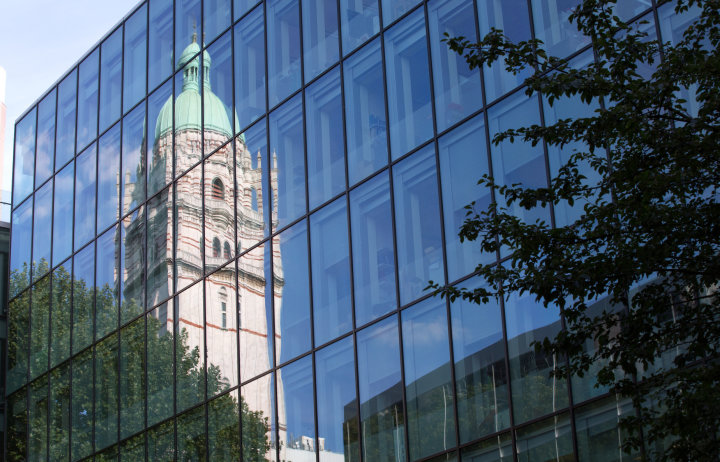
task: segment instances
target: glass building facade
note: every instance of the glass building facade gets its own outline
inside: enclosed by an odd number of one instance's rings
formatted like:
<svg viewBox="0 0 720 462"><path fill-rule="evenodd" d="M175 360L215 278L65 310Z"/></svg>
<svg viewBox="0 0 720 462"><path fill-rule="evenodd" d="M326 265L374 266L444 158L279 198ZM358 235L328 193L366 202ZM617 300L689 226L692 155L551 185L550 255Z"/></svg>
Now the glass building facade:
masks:
<svg viewBox="0 0 720 462"><path fill-rule="evenodd" d="M595 108L570 99L551 106L540 96L528 98L521 87L524 75L509 75L501 64L473 71L441 41L444 33L475 39L498 27L514 40L541 38L553 54L570 57L578 67L595 59L588 40L566 21L576 0L146 0L132 12L17 121L15 139L7 355L6 461L73 460L230 460L292 462L630 460L620 449L619 419L633 408L595 385L592 376L564 380L547 375L564 359L538 354L530 344L564 328L557 309L543 309L528 295L480 306L430 296L428 281L472 287L483 282L472 276L477 262L502 264L507 253L488 254L456 237L469 202L482 206L499 199L476 184L482 174L492 174L500 184L545 185L572 149L489 142L495 133L521 124L544 123L588 113ZM616 13L665 41L675 41L694 13L675 16L671 5L657 5L655 0L622 0ZM579 212L577 206L515 212L525 219L567 223Z"/></svg>

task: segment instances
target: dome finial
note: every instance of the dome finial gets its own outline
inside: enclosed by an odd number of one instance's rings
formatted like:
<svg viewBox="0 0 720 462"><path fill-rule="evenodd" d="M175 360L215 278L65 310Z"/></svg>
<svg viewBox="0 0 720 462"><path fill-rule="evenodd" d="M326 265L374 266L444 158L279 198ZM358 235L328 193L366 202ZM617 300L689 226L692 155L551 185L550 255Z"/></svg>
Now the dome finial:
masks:
<svg viewBox="0 0 720 462"><path fill-rule="evenodd" d="M193 28L192 43L197 43L197 26L196 21L193 21Z"/></svg>

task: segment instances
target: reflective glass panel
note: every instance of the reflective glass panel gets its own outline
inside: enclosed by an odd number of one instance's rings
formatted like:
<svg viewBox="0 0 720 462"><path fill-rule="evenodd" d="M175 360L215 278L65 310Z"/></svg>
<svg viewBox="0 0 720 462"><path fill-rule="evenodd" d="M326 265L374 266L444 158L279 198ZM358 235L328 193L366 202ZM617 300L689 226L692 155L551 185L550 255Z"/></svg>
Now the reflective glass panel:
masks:
<svg viewBox="0 0 720 462"><path fill-rule="evenodd" d="M197 461L201 461L205 460L206 450L205 421L205 406L200 406L180 416L176 419L177 427L177 460L185 462Z"/></svg>
<svg viewBox="0 0 720 462"><path fill-rule="evenodd" d="M237 137L235 141L236 159L236 171L235 175L237 184L236 199L238 254L259 242L268 232L268 224L271 210L268 201L273 197L271 187L267 184L269 179L267 174L263 175L263 164L267 165L268 159L266 124L264 120Z"/></svg>
<svg viewBox="0 0 720 462"><path fill-rule="evenodd" d="M51 372L50 387L50 399L49 416L50 422L49 445L49 460L66 460L70 457L69 448L71 401L70 376L70 364L68 363Z"/></svg>
<svg viewBox="0 0 720 462"><path fill-rule="evenodd" d="M237 304L236 297L234 265L229 265L211 275L205 282L205 324L207 347L207 389L209 397L221 393L238 384L238 340L235 308Z"/></svg>
<svg viewBox="0 0 720 462"><path fill-rule="evenodd" d="M174 420L170 420L152 429L148 433L148 460L163 462L170 462L175 460L175 447Z"/></svg>
<svg viewBox="0 0 720 462"><path fill-rule="evenodd" d="M145 435L141 434L127 441L123 442L121 446L121 455L123 460L141 461L145 460Z"/></svg>
<svg viewBox="0 0 720 462"><path fill-rule="evenodd" d="M27 197L33 191L35 156L36 128L36 109L34 108L15 126L14 167L13 190L13 205L15 206Z"/></svg>
<svg viewBox="0 0 720 462"><path fill-rule="evenodd" d="M99 233L104 230L118 219L119 199L118 181L120 172L120 124L116 124L99 139L98 146L98 176L97 199L97 229Z"/></svg>
<svg viewBox="0 0 720 462"><path fill-rule="evenodd" d="M145 425L145 386L146 362L145 339L145 319L142 317L121 330L120 339L119 377L120 381L119 397L120 403L120 439L125 438L143 429ZM153 355L157 353L153 351L146 354ZM153 370L148 374L155 374Z"/></svg>
<svg viewBox="0 0 720 462"><path fill-rule="evenodd" d="M512 440L509 433L505 433L484 441L469 446L462 449L461 454L463 461L482 462L508 462L513 461L513 455Z"/></svg>
<svg viewBox="0 0 720 462"><path fill-rule="evenodd" d="M352 309L350 267L348 237L348 224L346 208L346 199L344 196L312 215L310 219L314 325L315 329L315 344L320 345L352 329Z"/></svg>
<svg viewBox="0 0 720 462"><path fill-rule="evenodd" d="M175 349L177 369L176 373L177 393L176 398L177 410L181 411L205 399L205 353L203 311L203 285L201 281L183 292L175 299L175 314L174 319L176 342Z"/></svg>
<svg viewBox="0 0 720 462"><path fill-rule="evenodd" d="M438 132L461 120L482 106L482 100L480 74L479 69L471 70L462 56L449 48L442 40L446 32L451 37L462 36L475 43L476 39L473 3L461 0L455 0L447 2L439 0L429 2L428 12L435 93L435 102Z"/></svg>
<svg viewBox="0 0 720 462"><path fill-rule="evenodd" d="M283 227L306 212L305 180L306 182L303 128L302 95L298 95L270 114L270 140L273 166L270 172L272 185L277 192L277 198L273 206L273 222L277 221L276 227Z"/></svg>
<svg viewBox="0 0 720 462"><path fill-rule="evenodd" d="M236 20L247 13L253 6L257 4L259 0L233 0L234 20Z"/></svg>
<svg viewBox="0 0 720 462"><path fill-rule="evenodd" d="M235 113L240 127L244 127L260 117L265 111L266 106L265 93L265 48L263 8L259 7L237 24L234 29L235 101ZM243 0L235 0L237 16L237 3Z"/></svg>
<svg viewBox="0 0 720 462"><path fill-rule="evenodd" d="M383 73L380 40L376 40L349 58L344 64L345 98L345 109L347 137L349 183L352 185L387 164L388 159L387 148L387 135L385 111L385 96L383 90Z"/></svg>
<svg viewBox="0 0 720 462"><path fill-rule="evenodd" d="M642 457L638 448L629 454L623 451L622 446L627 435L627 431L619 427L621 419L636 415L630 401L618 401L615 395L575 410L575 424L577 435L578 456L579 460L597 462L621 462L627 460L638 460Z"/></svg>
<svg viewBox="0 0 720 462"><path fill-rule="evenodd" d="M77 89L77 71L73 70L58 86L57 120L57 126L55 154L55 171L57 171L67 163L75 154L76 101Z"/></svg>
<svg viewBox="0 0 720 462"><path fill-rule="evenodd" d="M393 316L357 333L357 351L361 425L360 430L363 437L363 455L365 460L384 462L396 462L405 460L403 391L401 379L398 329L396 316Z"/></svg>
<svg viewBox="0 0 720 462"><path fill-rule="evenodd" d="M96 279L96 303L95 307L96 319L96 338L100 338L118 327L118 288L119 284L118 271L118 246L120 237L118 227L114 226L97 239L97 251L96 262L97 266Z"/></svg>
<svg viewBox="0 0 720 462"><path fill-rule="evenodd" d="M311 209L326 201L344 189L345 181L344 134L340 77L339 67L325 75L306 90L306 115L309 205Z"/></svg>
<svg viewBox="0 0 720 462"><path fill-rule="evenodd" d="M243 460L277 462L276 446L277 442L275 431L277 427L275 417L275 374L271 373L263 376L254 381L247 384L241 388L242 455L243 453Z"/></svg>
<svg viewBox="0 0 720 462"><path fill-rule="evenodd" d="M148 80L149 90L152 90L164 80L171 75L175 67L173 51L173 0L151 0L149 4L148 57ZM188 43L189 37L182 37L178 36L178 42L184 44Z"/></svg>
<svg viewBox="0 0 720 462"><path fill-rule="evenodd" d="M507 337L512 389L513 410L516 423L520 423L548 413L562 409L568 405L567 384L563 378L550 377L549 374L563 358L547 355L536 350L532 343L536 341L541 342L546 338L553 339L561 329L559 310L554 306L544 308L540 302L536 302L533 295L526 293L522 295L512 294L505 303Z"/></svg>
<svg viewBox="0 0 720 462"><path fill-rule="evenodd" d="M300 87L301 79L300 45L301 41L299 24L300 16L298 0L268 0L266 8L267 13L268 65L269 87L269 100L271 105L277 104Z"/></svg>
<svg viewBox="0 0 720 462"><path fill-rule="evenodd" d="M465 443L486 434L494 433L508 427L510 423L508 391L507 385L508 381L503 338L501 313L499 304L492 299L489 303L481 306L465 300L458 299L451 304L453 346L455 365L455 374L458 402L458 417L461 443ZM466 283L462 286L473 290L479 282L474 279L470 284Z"/></svg>
<svg viewBox="0 0 720 462"><path fill-rule="evenodd" d="M518 454L517 461L522 462L528 462L542 460L574 460L570 422L567 414L562 414L528 426L516 431L516 446Z"/></svg>
<svg viewBox="0 0 720 462"><path fill-rule="evenodd" d="M236 122L233 116L233 83L232 38L232 32L228 31L208 48L203 54L203 90L204 110L203 117L204 129L203 133L204 153L209 154L232 138L234 133L240 127L232 127ZM231 144L228 149L232 161L232 149ZM232 165L231 161L228 165Z"/></svg>
<svg viewBox="0 0 720 462"><path fill-rule="evenodd" d="M208 433L210 461L229 462L240 460L241 449L239 427L240 420L238 414L239 408L238 391L237 389L208 403Z"/></svg>
<svg viewBox="0 0 720 462"><path fill-rule="evenodd" d="M202 229L199 225L202 219L199 213L202 209L201 197L202 191L201 185L202 165L199 165L178 180L175 190L175 230L174 235L175 239L176 257L175 266L176 290L180 290L199 278L202 274L203 262Z"/></svg>
<svg viewBox="0 0 720 462"><path fill-rule="evenodd" d="M118 338L117 333L98 343L95 349L95 388L94 392L95 398L95 449L102 449L117 441L118 424Z"/></svg>
<svg viewBox="0 0 720 462"><path fill-rule="evenodd" d="M73 354L88 346L92 342L93 336L93 306L95 291L94 281L95 259L95 243L92 243L76 254L73 258L73 293L72 302L73 306L72 319L73 332L72 333L72 348Z"/></svg>
<svg viewBox="0 0 720 462"><path fill-rule="evenodd" d="M17 238L12 240L11 246L10 283L10 297L14 296L30 284L31 248L32 239L21 239ZM12 213L12 236L31 236L33 225L33 202L32 199L25 202ZM69 181L72 187L72 176Z"/></svg>
<svg viewBox="0 0 720 462"><path fill-rule="evenodd" d="M353 345L352 338L348 337L317 352L315 357L316 367L317 401L318 425L318 439L325 442L320 449L320 462L331 462L335 460L336 454L344 454L344 460L359 460L358 421Z"/></svg>
<svg viewBox="0 0 720 462"><path fill-rule="evenodd" d="M444 279L443 271L441 234L434 150L432 146L428 146L397 165L393 171L396 228L398 248L397 252L400 287L400 304L404 305L423 294L430 280L441 283Z"/></svg>
<svg viewBox="0 0 720 462"><path fill-rule="evenodd" d="M147 335L146 342L148 354L147 359L147 370L151 372L147 373L147 413L148 425L149 427L173 414L173 379L174 365L173 346L174 342L173 323L173 302L169 300L146 315L147 329Z"/></svg>
<svg viewBox="0 0 720 462"><path fill-rule="evenodd" d="M145 112L145 104L141 104L124 117L122 129L122 167L121 178L123 203L121 216L123 216L145 200L144 144L146 135Z"/></svg>
<svg viewBox="0 0 720 462"><path fill-rule="evenodd" d="M30 367L30 378L31 380L47 370L48 366L49 328L49 319L51 298L50 289L50 277L45 277L34 285L32 291L31 322Z"/></svg>
<svg viewBox="0 0 720 462"><path fill-rule="evenodd" d="M624 21L628 21L640 13L649 9L652 5L652 0L627 0L625 1L617 2L613 7L613 13L619 17Z"/></svg>
<svg viewBox="0 0 720 462"><path fill-rule="evenodd" d="M89 142L93 140L97 135L98 113L98 82L99 60L99 49L97 48L79 65L78 101L77 124L77 150L79 151L85 148Z"/></svg>
<svg viewBox="0 0 720 462"><path fill-rule="evenodd" d="M491 263L495 258L495 253L483 253L478 242L465 241L461 242L458 234L467 216L466 206L474 202L474 209L477 213L487 210L492 200L491 189L478 185L478 181L484 174L489 174L487 154L487 147L483 115L482 113L439 139L439 147L444 221L448 271L450 282L474 271L478 263Z"/></svg>
<svg viewBox="0 0 720 462"><path fill-rule="evenodd" d="M92 350L88 349L72 361L72 402L70 419L72 423L71 457L74 461L89 455L92 451L93 413L93 359Z"/></svg>
<svg viewBox="0 0 720 462"><path fill-rule="evenodd" d="M173 293L173 203L172 186L148 201L147 206L147 294L146 307L153 307L165 300Z"/></svg>
<svg viewBox="0 0 720 462"><path fill-rule="evenodd" d="M32 265L33 281L37 280L41 277L49 270L51 253L52 213L52 191L53 183L51 181L47 183L35 193L35 200L33 217L34 221L32 233L33 248ZM18 234L14 234L17 241L30 235ZM63 238L59 235L58 240Z"/></svg>
<svg viewBox="0 0 720 462"><path fill-rule="evenodd" d="M431 100L427 46L423 10L419 9L388 30L385 41L389 121L392 158L396 159L431 137L433 133Z"/></svg>
<svg viewBox="0 0 720 462"><path fill-rule="evenodd" d="M6 384L8 393L15 391L27 381L28 367L29 332L30 322L30 303L29 290L17 298L11 301L8 306L7 374L6 379Z"/></svg>
<svg viewBox="0 0 720 462"><path fill-rule="evenodd" d="M455 446L454 394L451 379L451 368L446 304L442 299L431 298L402 312L402 329L406 400L407 401L409 446L411 461Z"/></svg>
<svg viewBox="0 0 720 462"><path fill-rule="evenodd" d="M311 345L311 330L308 258L307 226L304 220L283 232L275 242L279 242L278 247L280 258L274 259L274 270L275 278L284 281L282 285L278 284L277 290L282 290L282 304L276 303L275 307L276 317L279 323L276 327L278 335L276 342L276 350L279 356L279 363L283 363L310 349Z"/></svg>
<svg viewBox="0 0 720 462"><path fill-rule="evenodd" d="M95 229L96 183L97 153L95 144L93 144L82 153L77 156L76 161L75 184L75 209L74 220L75 218L74 248L77 249L86 243L95 236ZM57 237L63 239L62 235Z"/></svg>
<svg viewBox="0 0 720 462"><path fill-rule="evenodd" d="M153 195L173 179L173 119L172 115L173 107L173 100L172 81L167 81L164 85L155 91L148 99L148 121L150 130L147 137L146 151L147 155L147 179L148 197Z"/></svg>
<svg viewBox="0 0 720 462"><path fill-rule="evenodd" d="M46 376L33 383L30 387L29 410L29 426L28 453L27 461L41 461L46 460L48 445L47 431L48 413L48 378Z"/></svg>
<svg viewBox="0 0 720 462"><path fill-rule="evenodd" d="M54 178L53 233L54 238L52 262L54 266L72 254L72 242L73 222L74 172L74 163L72 162L61 171Z"/></svg>
<svg viewBox="0 0 720 462"><path fill-rule="evenodd" d="M7 433L7 455L10 460L16 460L20 461L25 460L27 451L28 423L27 418L27 390L25 389L7 398L7 418L8 422Z"/></svg>
<svg viewBox="0 0 720 462"><path fill-rule="evenodd" d="M122 277L120 291L120 321L122 325L144 311L145 303L144 299L145 291L144 287L145 277L145 218L144 207L140 207L120 222L120 273Z"/></svg>
<svg viewBox="0 0 720 462"><path fill-rule="evenodd" d="M204 0L203 23L203 33L205 42L211 42L230 25L232 17L231 0Z"/></svg>
<svg viewBox="0 0 720 462"><path fill-rule="evenodd" d="M146 49L147 37L147 7L144 3L125 23L124 36L123 95L123 112L127 111L139 101L146 94L146 80L148 76L146 59L147 53ZM151 8L155 7L158 0L153 0Z"/></svg>
<svg viewBox="0 0 720 462"><path fill-rule="evenodd" d="M195 41L204 45L204 39L200 42L200 38L204 37L202 31L201 0L175 0L175 56L181 57L184 53L184 50L190 50L189 44L193 41L192 37L195 36ZM193 53L201 51L194 46Z"/></svg>
<svg viewBox="0 0 720 462"><path fill-rule="evenodd" d="M35 183L36 187L49 178L53 171L53 167L55 147L56 113L57 92L54 88L38 105L38 120L37 139L35 167Z"/></svg>
<svg viewBox="0 0 720 462"><path fill-rule="evenodd" d="M70 259L63 264L59 266L53 271L52 278L51 336L50 337L50 366L53 367L59 364L70 356L71 306L71 291L72 285L70 269L71 270Z"/></svg>
<svg viewBox="0 0 720 462"><path fill-rule="evenodd" d="M580 0L532 0L532 6L535 36L543 41L545 50L551 55L562 58L590 43L590 39L579 31L575 22L571 23L568 18L576 7L580 4Z"/></svg>
<svg viewBox="0 0 720 462"><path fill-rule="evenodd" d="M110 125L120 118L121 112L122 78L122 62L123 28L119 27L112 35L105 40L101 46L100 97L99 128L100 132L104 131Z"/></svg>
<svg viewBox="0 0 720 462"><path fill-rule="evenodd" d="M416 5L420 1L416 0L382 0L383 22L384 25L388 25Z"/></svg>
<svg viewBox="0 0 720 462"><path fill-rule="evenodd" d="M515 43L531 39L530 21L527 0L479 0L477 4L480 35L481 38L490 33L492 28L500 29L506 37ZM486 65L483 68L487 101L490 102L521 84L531 74L531 70L527 69L515 75L505 70L505 64L501 58L490 66Z"/></svg>
<svg viewBox="0 0 720 462"><path fill-rule="evenodd" d="M235 230L232 225L234 220L234 202L233 147L231 142L204 161L204 187L205 265L206 273L215 270L234 257L234 248Z"/></svg>
<svg viewBox="0 0 720 462"><path fill-rule="evenodd" d="M312 2L307 2L302 5L303 25L304 69L305 81L309 81L338 60L339 54L338 19L337 0L320 0Z"/></svg>
<svg viewBox="0 0 720 462"><path fill-rule="evenodd" d="M356 325L360 326L396 308L395 257L393 247L391 197L387 172L383 173L350 192L350 205L353 259L353 271Z"/></svg>
<svg viewBox="0 0 720 462"><path fill-rule="evenodd" d="M312 356L307 356L284 367L277 372L278 390L278 419L280 456L280 460L296 460L311 457L316 450L313 386L313 377Z"/></svg>
<svg viewBox="0 0 720 462"><path fill-rule="evenodd" d="M379 15L378 0L340 0L342 40L343 53L347 54L366 41L372 36L379 32L380 28L380 20Z"/></svg>

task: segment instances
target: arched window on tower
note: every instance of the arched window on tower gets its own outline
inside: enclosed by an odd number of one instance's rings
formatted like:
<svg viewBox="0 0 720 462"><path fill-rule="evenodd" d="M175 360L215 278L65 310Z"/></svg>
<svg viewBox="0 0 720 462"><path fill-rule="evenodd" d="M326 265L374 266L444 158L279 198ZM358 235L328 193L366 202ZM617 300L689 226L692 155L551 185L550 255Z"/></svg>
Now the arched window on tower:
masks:
<svg viewBox="0 0 720 462"><path fill-rule="evenodd" d="M258 198L257 191L254 187L252 188L251 189L251 206L252 210L257 211L258 211Z"/></svg>
<svg viewBox="0 0 720 462"><path fill-rule="evenodd" d="M221 287L219 291L220 304L221 322L221 327L223 330L227 329L227 292L225 288Z"/></svg>
<svg viewBox="0 0 720 462"><path fill-rule="evenodd" d="M229 242L226 241L224 244L224 249L223 247L224 254L224 258L226 259L230 259L231 257L231 248Z"/></svg>
<svg viewBox="0 0 720 462"><path fill-rule="evenodd" d="M220 254L221 248L219 239L217 237L213 239L213 257L220 257Z"/></svg>
<svg viewBox="0 0 720 462"><path fill-rule="evenodd" d="M213 199L217 199L221 200L224 199L224 186L222 182L219 178L215 178L212 183L212 186L211 195Z"/></svg>

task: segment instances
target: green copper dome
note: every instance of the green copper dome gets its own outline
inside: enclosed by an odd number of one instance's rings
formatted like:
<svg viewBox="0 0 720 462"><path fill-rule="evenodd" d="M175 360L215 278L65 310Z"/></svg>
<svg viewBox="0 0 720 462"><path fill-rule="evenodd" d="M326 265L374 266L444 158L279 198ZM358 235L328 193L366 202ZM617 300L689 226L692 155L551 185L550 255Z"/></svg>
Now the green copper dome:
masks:
<svg viewBox="0 0 720 462"><path fill-rule="evenodd" d="M205 130L217 132L229 138L234 134L224 103L211 91L210 80L210 74L211 58L207 51L203 52L203 73L199 72L200 63L199 54L201 49L196 40L196 35L193 35L193 42L185 48L177 63L177 69L183 69L183 84L182 91L175 101L175 131L191 129L202 130L201 108L203 105L200 90L199 80L202 79L205 99L204 104L204 114ZM156 121L155 140L159 140L164 135L172 130L172 95L164 104ZM236 126L237 130L237 117L235 117Z"/></svg>

